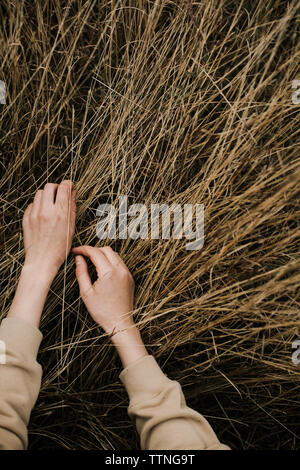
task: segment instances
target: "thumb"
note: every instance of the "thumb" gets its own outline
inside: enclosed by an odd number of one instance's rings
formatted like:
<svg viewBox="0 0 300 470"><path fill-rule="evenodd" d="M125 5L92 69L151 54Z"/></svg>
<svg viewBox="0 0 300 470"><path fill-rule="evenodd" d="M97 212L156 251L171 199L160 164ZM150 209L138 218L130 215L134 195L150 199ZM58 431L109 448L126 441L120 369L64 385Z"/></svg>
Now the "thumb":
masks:
<svg viewBox="0 0 300 470"><path fill-rule="evenodd" d="M75 259L76 263L76 277L79 285L80 291L81 296L85 295L88 291L88 290L92 288L92 284L88 271L88 267L86 262L83 256L79 255L77 255Z"/></svg>

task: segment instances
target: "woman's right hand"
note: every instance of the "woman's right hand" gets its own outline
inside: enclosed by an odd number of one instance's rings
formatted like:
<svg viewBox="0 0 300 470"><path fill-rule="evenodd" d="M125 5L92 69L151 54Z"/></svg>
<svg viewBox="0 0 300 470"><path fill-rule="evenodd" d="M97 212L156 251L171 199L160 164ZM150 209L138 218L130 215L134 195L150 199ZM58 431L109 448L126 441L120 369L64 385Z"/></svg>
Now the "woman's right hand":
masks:
<svg viewBox="0 0 300 470"><path fill-rule="evenodd" d="M126 265L118 254L108 246L101 248L86 246L80 246L72 249L76 257L76 275L79 285L81 297L93 319L109 334L133 326L134 324L132 313L133 309L134 289L134 280ZM88 257L94 265L97 271L98 279L92 284L88 271L88 267L84 256Z"/></svg>

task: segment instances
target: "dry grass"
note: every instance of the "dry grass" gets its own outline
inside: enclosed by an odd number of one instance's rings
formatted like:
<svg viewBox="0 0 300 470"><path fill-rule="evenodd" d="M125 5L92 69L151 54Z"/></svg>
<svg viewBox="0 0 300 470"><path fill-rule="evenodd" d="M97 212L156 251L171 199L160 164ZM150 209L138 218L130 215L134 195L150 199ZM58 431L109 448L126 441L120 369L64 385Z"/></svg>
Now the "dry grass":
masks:
<svg viewBox="0 0 300 470"><path fill-rule="evenodd" d="M277 0L208 0L202 1L132 0L16 1L2 0L0 8L0 78L8 84L8 101L0 113L1 191L1 317L8 312L24 256L21 227L22 214L37 189L46 183L72 177L78 190L78 218L74 243L97 244L95 211L100 202L116 202L119 195L128 194L131 203L203 203L205 207L205 242L202 251L187 252L183 241L147 240L110 242L125 259L136 280L136 317L148 348L171 378L181 381L188 404L207 416L220 438L235 449L299 448L300 394L300 368L291 362L291 341L300 338L299 209L299 107L291 102L291 81L299 78L299 1ZM31 448L100 449L129 449L138 447L138 439L126 413L127 395L118 379L121 364L104 333L91 322L80 299L74 273L74 260L71 255L53 284L46 305L41 326L44 336L39 359L44 368L43 387L30 424Z"/></svg>

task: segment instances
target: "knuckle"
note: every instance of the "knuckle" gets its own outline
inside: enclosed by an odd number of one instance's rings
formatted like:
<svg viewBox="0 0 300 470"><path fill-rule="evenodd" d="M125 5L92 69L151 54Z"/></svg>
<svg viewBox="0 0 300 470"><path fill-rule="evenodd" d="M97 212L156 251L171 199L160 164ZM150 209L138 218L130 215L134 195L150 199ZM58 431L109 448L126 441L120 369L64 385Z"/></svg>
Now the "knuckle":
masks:
<svg viewBox="0 0 300 470"><path fill-rule="evenodd" d="M49 219L49 215L43 211L42 211L38 213L38 219L42 222L47 222Z"/></svg>
<svg viewBox="0 0 300 470"><path fill-rule="evenodd" d="M60 214L64 214L62 213L66 210L66 206L65 201L60 200L58 203L58 210L59 208L58 213Z"/></svg>
<svg viewBox="0 0 300 470"><path fill-rule="evenodd" d="M72 181L70 180L63 180L60 184L61 189L65 190L69 189L72 184Z"/></svg>
<svg viewBox="0 0 300 470"><path fill-rule="evenodd" d="M56 214L55 219L56 222L63 222L65 219L64 214L60 211L59 210Z"/></svg>
<svg viewBox="0 0 300 470"><path fill-rule="evenodd" d="M102 276L110 280L114 279L116 276L116 274L114 270L110 270L110 271L105 272L104 276Z"/></svg>
<svg viewBox="0 0 300 470"><path fill-rule="evenodd" d="M38 219L38 215L36 211L32 211L30 215L30 219L34 224Z"/></svg>
<svg viewBox="0 0 300 470"><path fill-rule="evenodd" d="M29 212L30 214L32 204L30 204L25 210L23 216L23 221L25 220L26 222L29 218Z"/></svg>
<svg viewBox="0 0 300 470"><path fill-rule="evenodd" d="M22 221L23 225L26 224L28 224L29 220L29 216L28 214L24 214Z"/></svg>
<svg viewBox="0 0 300 470"><path fill-rule="evenodd" d="M38 200L42 194L43 192L43 190L38 190L35 195L34 200L34 202Z"/></svg>
<svg viewBox="0 0 300 470"><path fill-rule="evenodd" d="M92 288L86 289L82 289L81 287L80 291L80 295L83 300L87 300L91 296L92 292Z"/></svg>
<svg viewBox="0 0 300 470"><path fill-rule="evenodd" d="M124 279L129 279L130 277L130 272L125 268L121 267L120 269L119 267L119 273L123 280Z"/></svg>
<svg viewBox="0 0 300 470"><path fill-rule="evenodd" d="M54 183L46 183L44 189L52 189L56 187L58 185Z"/></svg>

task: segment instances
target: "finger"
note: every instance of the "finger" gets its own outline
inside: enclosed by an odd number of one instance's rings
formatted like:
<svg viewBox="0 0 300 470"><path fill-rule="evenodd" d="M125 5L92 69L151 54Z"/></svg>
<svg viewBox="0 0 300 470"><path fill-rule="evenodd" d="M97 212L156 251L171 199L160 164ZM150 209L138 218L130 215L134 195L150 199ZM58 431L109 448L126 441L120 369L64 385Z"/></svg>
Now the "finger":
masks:
<svg viewBox="0 0 300 470"><path fill-rule="evenodd" d="M33 207L33 203L30 203L27 207L24 212L23 217L28 216L29 216Z"/></svg>
<svg viewBox="0 0 300 470"><path fill-rule="evenodd" d="M38 190L35 195L33 203L32 211L32 215L36 215L39 211L41 203L43 191L42 190Z"/></svg>
<svg viewBox="0 0 300 470"><path fill-rule="evenodd" d="M23 224L27 222L25 221L28 221L28 219L32 210L33 204L34 203L30 203L25 210L23 214Z"/></svg>
<svg viewBox="0 0 300 470"><path fill-rule="evenodd" d="M105 255L112 265L116 266L121 265L127 269L127 267L126 265L120 256L109 246L104 246L106 247L101 247L100 249Z"/></svg>
<svg viewBox="0 0 300 470"><path fill-rule="evenodd" d="M42 198L42 202L43 206L47 206L52 205L54 204L56 192L58 187L58 184L52 183L47 183L44 188Z"/></svg>
<svg viewBox="0 0 300 470"><path fill-rule="evenodd" d="M76 216L76 209L77 211L76 203L76 199L77 193L75 189L73 189L71 195L71 219L74 223L75 222Z"/></svg>
<svg viewBox="0 0 300 470"><path fill-rule="evenodd" d="M84 246L76 247L72 250L76 255L79 254L86 256L91 260L96 269L99 279L102 275L103 276L112 271L112 266L108 259L106 257L101 251L99 248L88 246Z"/></svg>
<svg viewBox="0 0 300 470"><path fill-rule="evenodd" d="M55 204L67 210L69 206L69 202L71 198L71 194L73 186L73 182L69 180L64 180L58 185Z"/></svg>
<svg viewBox="0 0 300 470"><path fill-rule="evenodd" d="M75 259L76 261L76 271L75 271L80 290L80 293L83 297L92 287L92 283L89 275L88 270L87 264L83 256L78 255Z"/></svg>

